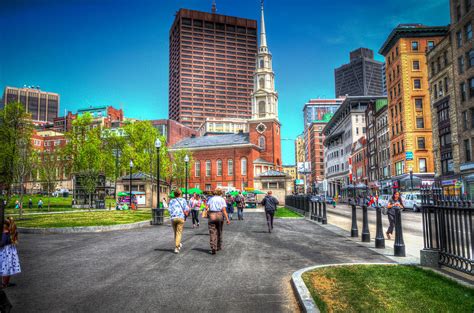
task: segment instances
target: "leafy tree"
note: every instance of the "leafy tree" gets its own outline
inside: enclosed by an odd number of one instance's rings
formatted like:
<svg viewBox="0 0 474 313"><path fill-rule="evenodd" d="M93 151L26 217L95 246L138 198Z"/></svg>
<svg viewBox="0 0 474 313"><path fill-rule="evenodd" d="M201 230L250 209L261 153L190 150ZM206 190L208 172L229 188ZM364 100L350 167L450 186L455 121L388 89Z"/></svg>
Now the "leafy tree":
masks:
<svg viewBox="0 0 474 313"><path fill-rule="evenodd" d="M40 178L41 183L43 190L46 190L48 194L47 198L47 202L48 212L50 209L50 197L52 193L56 186L58 177L57 176L57 169L60 169L62 166L62 154L60 151L52 152L46 151L38 155L37 168Z"/></svg>
<svg viewBox="0 0 474 313"><path fill-rule="evenodd" d="M0 184L5 191L6 199L7 204L12 196L12 188L14 183L19 183L20 191L20 203L23 199L23 185L25 177L31 172L31 160L32 152L31 137L33 133L33 126L31 120L30 115L25 112L23 105L19 102L8 103L0 112Z"/></svg>
<svg viewBox="0 0 474 313"><path fill-rule="evenodd" d="M186 170L185 157L187 154L189 158L188 167L188 181L189 181L191 165L194 163L192 154L189 150L185 149L181 149L173 152L172 154L172 158L171 175L170 184L174 183L179 186L183 187L185 186Z"/></svg>

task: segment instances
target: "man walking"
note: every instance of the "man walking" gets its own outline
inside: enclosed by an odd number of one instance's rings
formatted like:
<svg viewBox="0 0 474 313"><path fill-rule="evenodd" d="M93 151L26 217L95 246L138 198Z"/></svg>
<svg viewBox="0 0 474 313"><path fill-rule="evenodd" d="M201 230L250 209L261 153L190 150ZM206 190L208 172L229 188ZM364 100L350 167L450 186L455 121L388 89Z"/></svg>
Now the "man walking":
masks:
<svg viewBox="0 0 474 313"><path fill-rule="evenodd" d="M175 198L170 201L168 209L174 234L175 242L175 246L174 253L178 254L182 246L181 239L185 221L185 216L189 213L190 209L185 199L181 198L181 191L178 187L174 192Z"/></svg>
<svg viewBox="0 0 474 313"><path fill-rule="evenodd" d="M238 213L238 220L243 220L243 210L245 207L245 199L243 196L241 191L240 190L237 196L236 196L235 200L237 207Z"/></svg>
<svg viewBox="0 0 474 313"><path fill-rule="evenodd" d="M273 228L273 222L275 211L277 210L277 206L279 202L276 198L272 196L272 191L268 191L266 196L264 198L261 203L264 206L266 215L268 230L269 234Z"/></svg>
<svg viewBox="0 0 474 313"><path fill-rule="evenodd" d="M222 248L223 230L224 216L228 225L230 222L226 209L226 202L222 196L222 191L218 189L214 191L214 195L208 202L208 225L210 237L211 254L215 255L218 250L219 252Z"/></svg>

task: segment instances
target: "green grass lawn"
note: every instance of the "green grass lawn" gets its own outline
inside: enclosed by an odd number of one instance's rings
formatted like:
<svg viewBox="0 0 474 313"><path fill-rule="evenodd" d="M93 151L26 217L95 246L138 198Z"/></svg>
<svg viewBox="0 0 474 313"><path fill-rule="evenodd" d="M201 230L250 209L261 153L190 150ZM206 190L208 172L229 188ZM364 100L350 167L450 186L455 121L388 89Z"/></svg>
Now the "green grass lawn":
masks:
<svg viewBox="0 0 474 313"><path fill-rule="evenodd" d="M33 204L33 209L37 209L38 202L41 198L43 201L43 210L47 210L48 196L30 195L23 195L23 207L25 211L28 210L28 202L31 197ZM50 208L62 207L63 208L71 207L72 203L72 196L66 197L54 197L49 197L50 204ZM7 208L14 208L16 200L19 200L19 196L13 196L8 203Z"/></svg>
<svg viewBox="0 0 474 313"><path fill-rule="evenodd" d="M430 271L411 266L369 265L345 266L321 268L303 274L303 279L311 293L321 312L454 312L458 313L467 312L472 313L474 309L474 289L460 285L442 276Z"/></svg>
<svg viewBox="0 0 474 313"><path fill-rule="evenodd" d="M91 226L102 226L124 224L133 223L143 221L151 220L151 211L149 210L138 210L134 212L130 211L116 211L116 210L97 212L86 212L56 214L30 215L20 220L16 220L18 227L43 228L68 227ZM165 211L165 216L168 216L167 211Z"/></svg>
<svg viewBox="0 0 474 313"><path fill-rule="evenodd" d="M302 215L291 210L287 208L283 207L284 208L278 208L276 212L275 217L279 218L292 217L302 217Z"/></svg>

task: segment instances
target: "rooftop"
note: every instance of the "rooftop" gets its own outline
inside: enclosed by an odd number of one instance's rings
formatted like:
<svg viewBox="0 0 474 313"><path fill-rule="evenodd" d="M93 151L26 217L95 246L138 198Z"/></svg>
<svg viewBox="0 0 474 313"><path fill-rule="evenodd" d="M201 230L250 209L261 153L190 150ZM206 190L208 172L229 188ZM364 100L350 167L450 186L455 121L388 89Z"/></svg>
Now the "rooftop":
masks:
<svg viewBox="0 0 474 313"><path fill-rule="evenodd" d="M263 177L285 177L289 175L286 173L274 170L269 170L267 171L262 173L256 176Z"/></svg>
<svg viewBox="0 0 474 313"><path fill-rule="evenodd" d="M244 133L240 132L242 133L216 135L212 136L192 137L187 138L180 141L173 146L172 149L188 149L208 147L225 146L241 145L250 144L249 133Z"/></svg>

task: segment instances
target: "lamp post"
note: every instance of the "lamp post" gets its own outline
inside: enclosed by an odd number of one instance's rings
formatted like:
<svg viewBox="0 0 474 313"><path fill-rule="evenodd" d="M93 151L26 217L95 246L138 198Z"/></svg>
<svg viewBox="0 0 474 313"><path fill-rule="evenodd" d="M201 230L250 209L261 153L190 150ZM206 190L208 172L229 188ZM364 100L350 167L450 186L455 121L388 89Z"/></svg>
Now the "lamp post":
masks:
<svg viewBox="0 0 474 313"><path fill-rule="evenodd" d="M130 194L129 198L130 210L132 207L132 176L133 162L131 159L129 164L130 168L130 173L129 186L129 190Z"/></svg>
<svg viewBox="0 0 474 313"><path fill-rule="evenodd" d="M188 199L188 167L189 157L186 153L184 160L185 164L185 196L186 202Z"/></svg>
<svg viewBox="0 0 474 313"><path fill-rule="evenodd" d="M410 165L409 170L410 175L411 189L412 194L413 192L413 169Z"/></svg>
<svg viewBox="0 0 474 313"><path fill-rule="evenodd" d="M161 142L158 137L155 141L155 145L157 153L157 207L159 210L160 206L160 152Z"/></svg>

